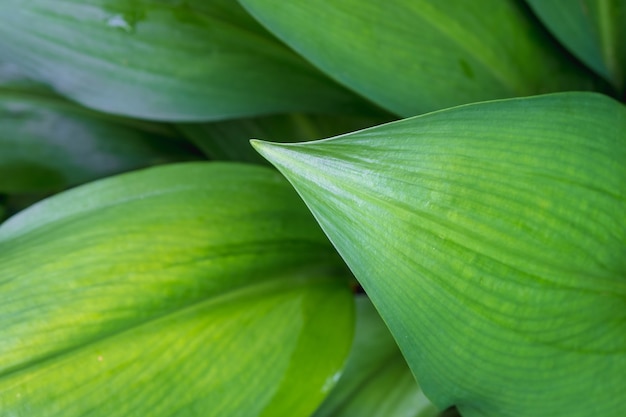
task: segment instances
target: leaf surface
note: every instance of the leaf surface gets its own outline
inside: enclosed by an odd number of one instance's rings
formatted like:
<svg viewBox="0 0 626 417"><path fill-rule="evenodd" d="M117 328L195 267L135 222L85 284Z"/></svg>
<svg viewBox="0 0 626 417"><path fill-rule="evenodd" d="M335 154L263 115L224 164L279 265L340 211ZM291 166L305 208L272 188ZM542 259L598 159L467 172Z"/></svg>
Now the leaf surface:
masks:
<svg viewBox="0 0 626 417"><path fill-rule="evenodd" d="M177 140L170 138L172 131L163 125L138 122L122 118L113 117L90 111L42 90L38 87L12 86L0 86L0 192L15 193L56 191L106 176L156 164L198 158Z"/></svg>
<svg viewBox="0 0 626 417"><path fill-rule="evenodd" d="M49 84L57 91L89 107L111 113L158 120L205 121L290 111L351 110L364 106L362 101L335 84L273 38L242 10L235 1L113 0L25 0L3 0L0 4L0 59L17 65L31 77Z"/></svg>
<svg viewBox="0 0 626 417"><path fill-rule="evenodd" d="M519 2L512 0L477 0L469 2L462 0L393 0L382 2L303 0L284 2L277 0L239 0L242 4L270 30L330 76L387 109L405 117L462 104L492 99L521 96L564 90L586 90L593 88L590 79L583 75Z"/></svg>
<svg viewBox="0 0 626 417"><path fill-rule="evenodd" d="M626 80L626 0L581 0L574 2L564 0L550 1L526 0L541 20L559 40L576 56L597 73L609 81L619 90L624 91Z"/></svg>
<svg viewBox="0 0 626 417"><path fill-rule="evenodd" d="M422 393L388 329L367 297L359 296L356 299L356 329L353 344L345 370L333 391L312 417L434 417L438 415L437 410Z"/></svg>
<svg viewBox="0 0 626 417"><path fill-rule="evenodd" d="M526 417L620 415L626 413L626 280L626 108L605 96L588 93L565 93L468 105L405 120L322 141L299 144L254 143L258 150L278 167L294 185L367 292L396 339L426 395L441 409L456 405L464 417Z"/></svg>
<svg viewBox="0 0 626 417"><path fill-rule="evenodd" d="M98 181L52 197L9 219L0 228L0 408L5 415L18 416L243 416L309 416L329 391L350 347L353 322L353 300L341 261L289 185L271 169L234 164L194 163L159 167Z"/></svg>

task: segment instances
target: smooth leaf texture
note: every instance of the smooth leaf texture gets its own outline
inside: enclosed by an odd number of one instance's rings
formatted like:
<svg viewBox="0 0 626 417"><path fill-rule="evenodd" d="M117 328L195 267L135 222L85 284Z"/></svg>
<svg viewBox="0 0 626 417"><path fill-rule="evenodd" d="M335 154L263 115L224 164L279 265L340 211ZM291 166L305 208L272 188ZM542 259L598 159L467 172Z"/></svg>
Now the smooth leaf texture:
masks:
<svg viewBox="0 0 626 417"><path fill-rule="evenodd" d="M332 77L387 109L403 116L413 116L420 113L483 100L520 96L563 90L588 90L593 85L560 50L519 2L512 0L446 0L393 0L382 2L304 0L284 2L277 0L239 0L247 9L280 38Z"/></svg>
<svg viewBox="0 0 626 417"><path fill-rule="evenodd" d="M149 169L92 183L50 198L6 221L0 228L0 409L6 416L155 416L264 416L309 416L330 389L349 350L353 325L353 301L342 262L298 197L280 175L266 168L234 164L190 163Z"/></svg>
<svg viewBox="0 0 626 417"><path fill-rule="evenodd" d="M302 144L254 143L258 150L288 176L385 319L427 396L441 409L456 404L464 417L624 416L626 412L626 224L626 108L605 96L588 93L567 93L462 106L326 140Z"/></svg>
<svg viewBox="0 0 626 417"><path fill-rule="evenodd" d="M278 115L209 123L195 124L177 124L178 128L199 148L211 159L216 160L235 161L257 163L268 163L249 144L251 138L290 142L297 142L325 138L361 129L392 120L390 116L366 117L356 117L321 115L290 114Z"/></svg>
<svg viewBox="0 0 626 417"><path fill-rule="evenodd" d="M344 373L336 386L326 400L312 417L433 417L438 415L437 410L423 394L416 382L389 331L369 300L364 296L357 296L356 301L356 329L353 344Z"/></svg>
<svg viewBox="0 0 626 417"><path fill-rule="evenodd" d="M526 0L541 20L559 40L576 56L597 73L609 81L619 90L624 91L626 79L626 0L581 0L574 2L566 0L547 1L535 0Z"/></svg>
<svg viewBox="0 0 626 417"><path fill-rule="evenodd" d="M166 162L197 159L188 147L169 137L173 132L164 126L137 122L120 118L111 117L88 110L53 95L42 93L39 88L0 87L0 192L10 193L41 192L58 190L106 176L134 169Z"/></svg>
<svg viewBox="0 0 626 417"><path fill-rule="evenodd" d="M273 38L249 17L236 2L228 0L202 1L150 0L4 0L0 4L0 59L20 66L27 74L52 86L59 92L89 107L112 113L159 120L204 121L289 111L350 110L355 106L361 108L363 103L345 90L335 84Z"/></svg>

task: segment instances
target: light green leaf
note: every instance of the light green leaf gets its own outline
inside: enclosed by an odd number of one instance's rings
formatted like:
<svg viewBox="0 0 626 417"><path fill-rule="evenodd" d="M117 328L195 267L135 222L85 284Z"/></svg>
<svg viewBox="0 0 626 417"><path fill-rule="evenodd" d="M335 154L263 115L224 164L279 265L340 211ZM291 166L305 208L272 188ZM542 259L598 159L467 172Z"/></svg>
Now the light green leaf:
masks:
<svg viewBox="0 0 626 417"><path fill-rule="evenodd" d="M363 296L357 296L356 301L356 329L353 344L345 370L337 385L326 400L312 417L433 417L437 415L437 411L427 398L421 392L389 331L369 300Z"/></svg>
<svg viewBox="0 0 626 417"><path fill-rule="evenodd" d="M118 0L55 0L3 0L0 4L0 59L18 65L32 77L50 84L57 91L89 107L112 113L159 120L204 121L288 111L350 110L354 107L364 107L363 102L332 82L266 32L234 1Z"/></svg>
<svg viewBox="0 0 626 417"><path fill-rule="evenodd" d="M332 139L302 144L254 143L257 148L285 174L302 196L385 320L427 396L441 409L456 404L464 417L618 416L626 414L626 221L626 107L604 96L590 93L566 93L467 105L393 123Z"/></svg>
<svg viewBox="0 0 626 417"><path fill-rule="evenodd" d="M203 150L211 159L257 163L267 163L267 161L251 148L249 142L251 138L271 140L285 142L295 142L325 138L361 129L392 120L391 116L365 117L356 117L321 115L288 114L278 115L209 123L195 124L177 124L178 128L199 148Z"/></svg>
<svg viewBox="0 0 626 417"><path fill-rule="evenodd" d="M173 134L167 127L108 116L88 110L36 88L13 87L7 88L0 87L0 181L0 193L44 192L61 189L106 176L164 162L197 158L178 141L167 137Z"/></svg>
<svg viewBox="0 0 626 417"><path fill-rule="evenodd" d="M626 0L581 0L574 2L567 0L553 0L549 1L527 0L535 12L552 33L576 56L597 73L609 81L619 90L624 91L626 80Z"/></svg>
<svg viewBox="0 0 626 417"><path fill-rule="evenodd" d="M350 346L353 322L353 301L342 263L295 193L278 174L267 168L234 164L192 163L155 168L103 180L54 196L13 217L0 226L0 409L3 415L24 417L141 416L231 416L252 417L309 416L332 387Z"/></svg>
<svg viewBox="0 0 626 417"><path fill-rule="evenodd" d="M332 77L389 110L403 116L413 116L420 113L483 100L521 96L563 90L586 90L592 88L592 84L539 26L519 2L512 0L392 0L383 2L351 0L298 0L286 2L278 0L239 0L247 9L280 38Z"/></svg>

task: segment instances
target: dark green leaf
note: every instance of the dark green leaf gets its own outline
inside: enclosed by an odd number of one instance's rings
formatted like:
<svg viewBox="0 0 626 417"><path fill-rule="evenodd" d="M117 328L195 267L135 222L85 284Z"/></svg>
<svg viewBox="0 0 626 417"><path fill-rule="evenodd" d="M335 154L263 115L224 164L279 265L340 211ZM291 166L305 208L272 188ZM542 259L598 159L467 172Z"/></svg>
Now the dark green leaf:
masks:
<svg viewBox="0 0 626 417"><path fill-rule="evenodd" d="M0 60L17 64L30 76L51 85L57 91L89 107L113 113L160 120L203 121L290 111L316 111L351 110L364 105L359 99L333 83L304 61L270 36L233 1L121 0L3 0L0 4Z"/></svg>
<svg viewBox="0 0 626 417"><path fill-rule="evenodd" d="M107 179L65 192L29 208L0 225L0 409L3 415L24 417L133 416L170 417L177 416L308 417L331 388L350 347L353 322L353 302L348 282L339 275L344 266L293 190L278 174L266 168L232 164L192 163L160 167Z"/></svg>
<svg viewBox="0 0 626 417"><path fill-rule="evenodd" d="M246 8L279 37L332 77L384 107L400 115L408 116L465 103L563 90L586 90L592 88L591 82L556 45L517 0L418 0L363 1L355 0L298 0L286 2L275 0L239 0Z"/></svg>
<svg viewBox="0 0 626 417"><path fill-rule="evenodd" d="M526 0L552 33L574 54L597 73L609 81L619 90L624 90L626 81L626 0L579 0L574 2L569 0L553 0L549 1L533 0Z"/></svg>
<svg viewBox="0 0 626 417"><path fill-rule="evenodd" d="M313 417L432 417L437 416L437 410L421 392L389 331L367 297L359 296L356 300L356 330L353 344L344 373L335 388Z"/></svg>
<svg viewBox="0 0 626 417"><path fill-rule="evenodd" d="M248 119L198 124L178 124L179 129L183 132L201 149L212 159L259 163L267 163L260 155L250 146L249 139L270 139L282 142L297 142L325 138L369 127L392 119L388 116L370 117L357 117L293 114L252 118Z"/></svg>
<svg viewBox="0 0 626 417"><path fill-rule="evenodd" d="M164 126L137 122L105 116L85 109L35 88L12 85L11 89L0 88L0 188L0 192L10 193L37 192L56 190L113 174L164 162L196 158L183 145L168 137L172 132Z"/></svg>
<svg viewBox="0 0 626 417"><path fill-rule="evenodd" d="M393 123L336 138L303 144L256 143L256 147L290 179L380 311L426 394L441 410L456 404L464 417L626 416L626 221L626 107L604 96L587 93L566 93L467 105Z"/></svg>

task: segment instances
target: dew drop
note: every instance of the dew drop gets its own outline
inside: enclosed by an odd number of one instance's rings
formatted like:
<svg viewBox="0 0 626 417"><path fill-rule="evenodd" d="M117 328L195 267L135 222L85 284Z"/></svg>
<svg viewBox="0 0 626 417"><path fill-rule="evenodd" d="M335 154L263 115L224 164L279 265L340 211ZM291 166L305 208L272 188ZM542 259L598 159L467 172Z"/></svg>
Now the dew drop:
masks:
<svg viewBox="0 0 626 417"><path fill-rule="evenodd" d="M116 14L108 19L107 22L107 26L114 28L121 29L129 33L133 31L133 27L122 15L118 14Z"/></svg>

